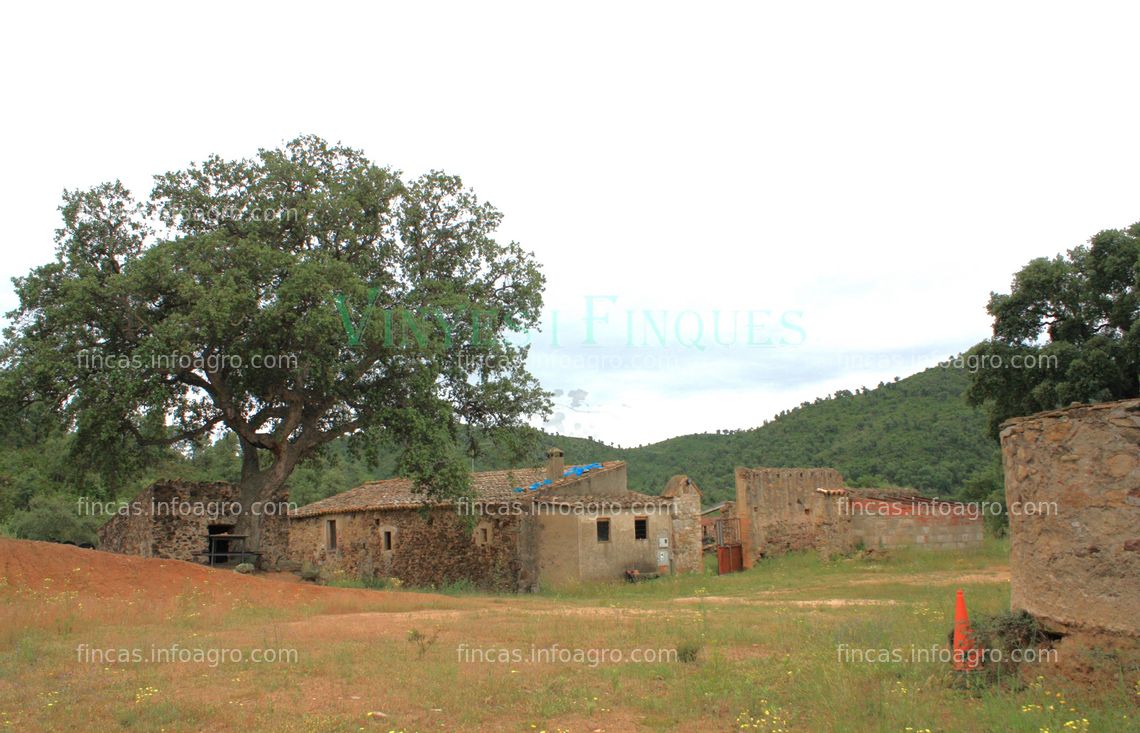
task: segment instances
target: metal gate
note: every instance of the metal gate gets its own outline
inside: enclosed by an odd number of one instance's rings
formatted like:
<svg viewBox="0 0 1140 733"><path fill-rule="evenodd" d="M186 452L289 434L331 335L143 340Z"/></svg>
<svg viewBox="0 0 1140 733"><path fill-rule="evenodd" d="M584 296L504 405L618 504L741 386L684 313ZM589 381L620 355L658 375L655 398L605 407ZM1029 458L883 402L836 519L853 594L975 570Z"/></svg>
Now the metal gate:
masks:
<svg viewBox="0 0 1140 733"><path fill-rule="evenodd" d="M714 527L716 542L716 549L718 574L726 574L743 570L743 549L740 537L740 529L739 518L721 518L716 520Z"/></svg>

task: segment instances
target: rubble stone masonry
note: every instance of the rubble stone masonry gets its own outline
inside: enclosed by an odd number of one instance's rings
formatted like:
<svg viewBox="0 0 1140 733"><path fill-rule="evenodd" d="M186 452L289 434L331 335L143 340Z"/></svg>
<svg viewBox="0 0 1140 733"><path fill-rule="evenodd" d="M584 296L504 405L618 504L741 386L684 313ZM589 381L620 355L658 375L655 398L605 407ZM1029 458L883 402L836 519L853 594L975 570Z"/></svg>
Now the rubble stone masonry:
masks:
<svg viewBox="0 0 1140 733"><path fill-rule="evenodd" d="M111 518L99 529L99 549L117 553L200 562L205 559L199 554L207 549L210 526L237 524L241 512L238 502L240 491L238 486L225 482L199 483L180 481L158 481L141 492L131 502L114 508ZM259 514L261 523L260 561L263 568L274 569L286 556L289 527L287 494L268 502Z"/></svg>
<svg viewBox="0 0 1140 733"><path fill-rule="evenodd" d="M1033 614L1047 627L1062 633L1080 630L1140 636L1140 399L1080 406L1007 421L1000 432L1007 503L1010 509L1011 555L1011 606Z"/></svg>

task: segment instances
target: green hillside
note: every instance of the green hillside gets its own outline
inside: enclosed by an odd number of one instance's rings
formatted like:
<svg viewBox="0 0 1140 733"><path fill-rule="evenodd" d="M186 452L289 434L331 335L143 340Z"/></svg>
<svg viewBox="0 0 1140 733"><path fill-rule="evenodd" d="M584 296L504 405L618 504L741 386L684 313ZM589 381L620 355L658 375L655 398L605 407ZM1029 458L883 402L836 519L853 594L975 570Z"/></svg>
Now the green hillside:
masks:
<svg viewBox="0 0 1140 733"><path fill-rule="evenodd" d="M845 392L788 410L760 427L724 435L706 434L678 437L629 452L627 458L634 484L648 488L662 486L670 474L683 471L695 479L705 490L708 501L732 497L733 471L736 466L825 466L837 468L851 486L900 485L944 495L957 491L968 478L997 459L997 446L987 437L985 414L965 404L966 375L959 370L933 368L903 380L856 393Z"/></svg>
<svg viewBox="0 0 1140 733"><path fill-rule="evenodd" d="M857 393L845 392L796 407L755 428L727 433L685 435L635 449L617 449L582 439L551 437L574 462L613 459L628 461L631 487L648 492L660 492L669 477L679 472L689 475L704 489L706 503L732 498L734 487L733 471L736 466L825 466L838 468L850 485L873 486L891 485L908 486L944 496L957 492L968 478L997 461L997 445L987 437L985 413L964 403L967 375L961 370L935 367L908 378Z"/></svg>
<svg viewBox="0 0 1140 733"><path fill-rule="evenodd" d="M796 407L755 428L730 432L685 435L637 448L622 449L584 438L539 434L528 457L521 460L487 445L484 453L472 462L473 470L489 470L542 462L545 448L554 444L564 449L569 464L621 459L628 463L631 489L658 494L672 475L686 473L700 485L709 504L733 498L735 466L822 466L838 468L850 486L908 486L945 497L958 491L967 479L995 463L999 452L995 443L987 437L985 413L964 403L967 375L961 370L935 367L907 378L858 393L843 392ZM392 476L395 464L394 451L381 451L380 465L373 470L338 448L330 462L298 468L290 482L295 500L304 503L341 491L365 480ZM215 460L209 463L211 474L219 469ZM236 460L227 472L237 476Z"/></svg>
<svg viewBox="0 0 1140 733"><path fill-rule="evenodd" d="M798 406L755 428L723 433L709 433L681 436L638 448L622 449L584 438L541 434L525 463L538 464L547 445L561 446L571 464L618 459L628 462L631 488L652 493L661 492L670 476L685 472L704 489L706 504L732 498L734 491L733 473L736 466L825 466L838 468L850 486L908 486L945 497L958 491L967 479L993 465L998 457L997 447L986 435L986 415L963 401L968 378L962 370L935 367L899 381L855 393L845 391ZM333 465L301 468L290 482L298 499L323 496L360 478L389 476L394 457L385 452L380 470L370 471L348 458ZM517 466L521 461L490 447L471 464L475 471Z"/></svg>
<svg viewBox="0 0 1140 733"><path fill-rule="evenodd" d="M471 465L474 471L541 463L546 446L561 446L570 464L622 459L628 463L631 489L658 494L672 475L685 472L703 488L706 505L733 498L735 466L824 466L837 468L851 486L908 486L942 496L955 494L971 476L994 470L998 455L997 446L986 435L986 415L963 401L968 377L962 370L933 368L907 378L857 393L845 392L798 406L757 427L745 430L681 436L638 448L621 449L588 439L538 433L528 454L520 459L488 444ZM42 441L6 439L0 458L0 525L27 506L36 494L64 494L126 498L157 477L237 481L241 473L233 435L186 459L171 455L114 488L85 470L66 466L68 436L48 436L54 448L45 452ZM370 480L389 477L395 472L396 452L381 448L376 466L351 455L344 444L333 444L325 459L299 467L289 481L293 500L303 505Z"/></svg>

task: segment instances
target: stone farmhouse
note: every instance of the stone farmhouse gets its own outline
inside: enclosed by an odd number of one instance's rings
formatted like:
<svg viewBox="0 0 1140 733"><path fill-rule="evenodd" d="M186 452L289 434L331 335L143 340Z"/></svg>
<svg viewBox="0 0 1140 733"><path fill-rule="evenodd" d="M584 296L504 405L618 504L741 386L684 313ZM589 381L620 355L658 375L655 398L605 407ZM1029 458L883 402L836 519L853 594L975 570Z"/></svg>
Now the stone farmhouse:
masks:
<svg viewBox="0 0 1140 733"><path fill-rule="evenodd" d="M479 472L471 476L472 498L429 503L408 479L396 478L368 483L300 508L292 514L288 552L291 561L357 577L393 577L415 585L440 585L461 581L499 590L531 591L543 586L598 580L617 580L627 575L701 571L700 490L684 476L674 477L660 497L628 490L626 465L621 460L566 468L561 449L550 449L545 467Z"/></svg>
<svg viewBox="0 0 1140 733"><path fill-rule="evenodd" d="M959 549L980 545L983 538L983 518L978 508L956 502L940 501L888 490L847 490L840 472L830 468L736 468L736 512L739 517L741 542L744 548L744 568L751 567L758 558L799 550L813 549L829 554L849 552L861 545L867 548L884 549L914 545L938 549Z"/></svg>

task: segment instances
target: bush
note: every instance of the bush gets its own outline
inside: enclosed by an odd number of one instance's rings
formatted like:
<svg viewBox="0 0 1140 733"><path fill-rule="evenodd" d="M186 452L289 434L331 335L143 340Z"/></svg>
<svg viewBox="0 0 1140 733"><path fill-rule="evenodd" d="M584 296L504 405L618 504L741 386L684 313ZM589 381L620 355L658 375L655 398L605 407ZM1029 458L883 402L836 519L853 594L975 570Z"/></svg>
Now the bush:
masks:
<svg viewBox="0 0 1140 733"><path fill-rule="evenodd" d="M1012 660L1011 653L1015 650L1041 649L1049 647L1059 637L1042 629L1038 621L1025 610L1014 612L1007 611L994 615L982 615L971 620L976 645L980 649L1001 651L1001 662L995 661L992 653L987 655L982 671L987 681L994 682L1006 677L1017 685L1019 663ZM950 636L952 644L952 630Z"/></svg>
<svg viewBox="0 0 1140 733"><path fill-rule="evenodd" d="M31 499L28 509L15 512L10 522L10 529L15 537L22 539L38 540L80 545L87 544L94 546L98 541L97 529L100 523L99 518L78 516L76 499L63 495L37 495Z"/></svg>
<svg viewBox="0 0 1140 733"><path fill-rule="evenodd" d="M678 661L682 663L690 664L696 661L703 646L702 642L698 641L683 641L677 645L676 650Z"/></svg>

